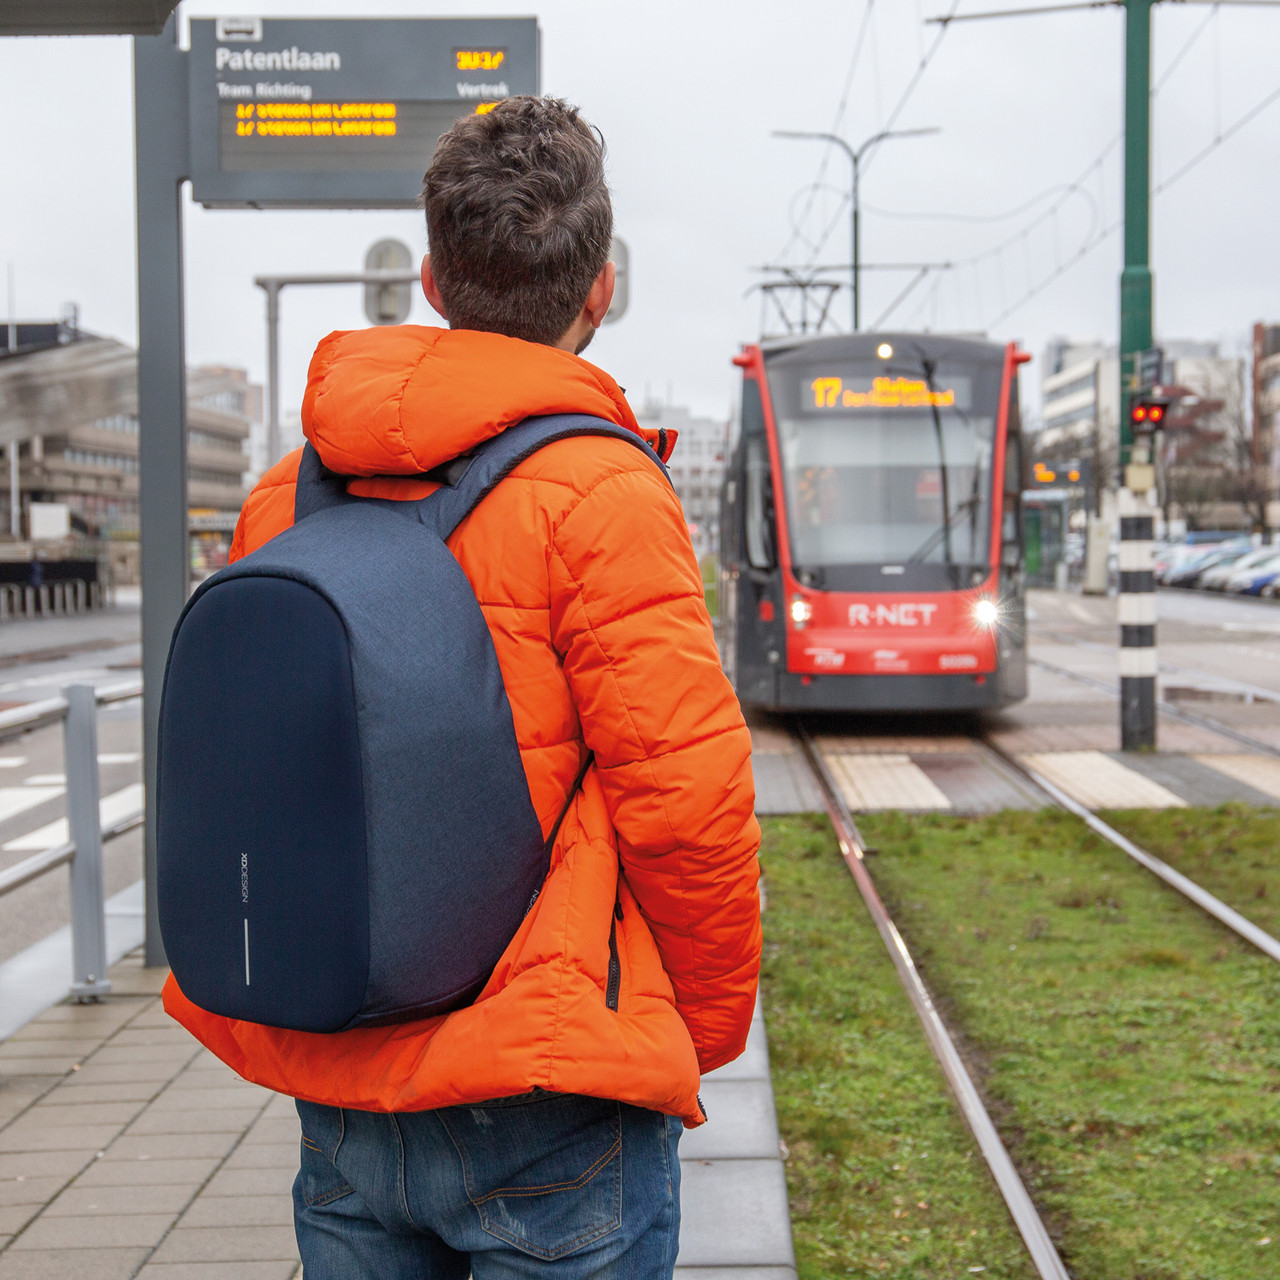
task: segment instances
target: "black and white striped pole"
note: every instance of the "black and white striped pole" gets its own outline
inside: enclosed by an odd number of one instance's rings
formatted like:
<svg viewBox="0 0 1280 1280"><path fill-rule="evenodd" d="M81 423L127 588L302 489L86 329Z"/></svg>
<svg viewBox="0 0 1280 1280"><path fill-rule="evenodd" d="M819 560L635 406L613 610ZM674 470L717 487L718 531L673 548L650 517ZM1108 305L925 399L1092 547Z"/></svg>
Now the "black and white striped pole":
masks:
<svg viewBox="0 0 1280 1280"><path fill-rule="evenodd" d="M1133 396L1128 407L1131 450L1118 495L1119 521L1118 569L1119 573L1118 619L1120 627L1121 746L1124 751L1154 750L1156 745L1156 716L1158 660L1156 642L1157 609L1154 576L1154 537L1156 481L1154 462L1157 432L1162 428L1170 401L1152 391Z"/></svg>
<svg viewBox="0 0 1280 1280"><path fill-rule="evenodd" d="M1156 642L1156 598L1154 590L1154 513L1146 492L1136 492L1126 486L1119 491L1119 544L1118 548L1120 649L1121 745L1123 750L1154 750L1156 743L1156 680L1158 665Z"/></svg>

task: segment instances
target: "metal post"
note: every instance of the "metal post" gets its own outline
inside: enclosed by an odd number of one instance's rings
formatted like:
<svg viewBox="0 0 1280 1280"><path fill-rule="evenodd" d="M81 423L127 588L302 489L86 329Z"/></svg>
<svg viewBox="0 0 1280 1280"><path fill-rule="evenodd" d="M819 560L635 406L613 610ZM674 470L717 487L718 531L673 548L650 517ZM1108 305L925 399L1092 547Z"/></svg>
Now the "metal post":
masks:
<svg viewBox="0 0 1280 1280"><path fill-rule="evenodd" d="M16 305L15 298L15 271L14 264L11 260L7 266L8 304L7 343L7 352L11 355L16 354L18 344L17 337Z"/></svg>
<svg viewBox="0 0 1280 1280"><path fill-rule="evenodd" d="M1156 643L1156 597L1154 593L1154 514L1146 493L1137 496L1124 487L1119 492L1120 539L1118 548L1120 648L1119 661L1121 701L1121 746L1123 750L1154 750L1156 739L1156 681L1158 662Z"/></svg>
<svg viewBox="0 0 1280 1280"><path fill-rule="evenodd" d="M858 332L860 325L860 256L859 167L860 153L849 148L849 154L852 165L852 301L852 332Z"/></svg>
<svg viewBox="0 0 1280 1280"><path fill-rule="evenodd" d="M97 710L95 690L91 684L72 684L61 691L69 706L64 728L68 823L75 852L70 867L70 886L73 963L72 996L90 1001L110 992L111 985L107 977L107 959L97 745Z"/></svg>
<svg viewBox="0 0 1280 1280"><path fill-rule="evenodd" d="M19 441L15 440L8 445L10 510L10 532L15 539L20 537L21 523Z"/></svg>
<svg viewBox="0 0 1280 1280"><path fill-rule="evenodd" d="M261 284L266 293L267 304L268 356L268 415L266 449L266 469L270 469L280 458L281 448L279 410L280 402L279 377L279 299L280 285L274 280Z"/></svg>
<svg viewBox="0 0 1280 1280"><path fill-rule="evenodd" d="M1152 275L1149 264L1150 220L1150 41L1152 0L1126 0L1125 87L1124 263L1120 284L1120 352L1121 388L1120 467L1129 463L1133 440L1127 412L1127 394L1137 390L1137 356L1152 346Z"/></svg>
<svg viewBox="0 0 1280 1280"><path fill-rule="evenodd" d="M1139 389L1138 355L1153 345L1152 275L1149 264L1150 234L1150 44L1152 0L1126 0L1125 73L1124 263L1120 283L1120 467L1119 514L1121 737L1123 750L1154 750L1156 743L1156 678L1158 659L1155 644L1156 611L1153 574L1153 519L1146 493L1154 484L1154 474L1145 454L1136 458L1128 405L1129 394Z"/></svg>
<svg viewBox="0 0 1280 1280"><path fill-rule="evenodd" d="M147 803L145 833L146 929L146 965L165 965L156 904L156 833L154 805L160 697L170 636L188 595L189 573L186 455L187 450L181 184L189 175L187 55L176 44L176 22L171 16L161 36L134 38L139 326L138 391L142 597L143 736Z"/></svg>

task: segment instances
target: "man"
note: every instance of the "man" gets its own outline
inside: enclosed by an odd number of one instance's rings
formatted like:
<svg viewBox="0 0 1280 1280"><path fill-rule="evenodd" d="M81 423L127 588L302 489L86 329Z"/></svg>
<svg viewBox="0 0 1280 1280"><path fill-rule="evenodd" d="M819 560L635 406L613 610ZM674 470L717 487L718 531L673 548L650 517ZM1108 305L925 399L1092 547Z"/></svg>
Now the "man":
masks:
<svg viewBox="0 0 1280 1280"><path fill-rule="evenodd" d="M546 837L564 812L544 887L476 1003L443 1017L322 1036L218 1018L189 1003L171 979L164 995L167 1009L240 1075L300 1099L303 1162L295 1186L296 1227L307 1280L407 1280L671 1276L679 1240L679 1131L703 1120L698 1075L736 1057L744 1046L756 990L760 943L749 735L720 666L681 507L656 463L622 440L582 436L553 443L517 466L458 528L448 543L475 591L494 640L533 801ZM532 415L583 412L640 431L621 391L608 375L579 358L612 301L611 212L599 136L564 102L520 97L458 123L440 142L422 188L431 253L421 267L424 293L451 329L405 327L330 334L313 357L302 417L308 440L355 495L413 500L433 491L423 475ZM248 554L292 523L299 452L269 470L244 506L232 555Z"/></svg>

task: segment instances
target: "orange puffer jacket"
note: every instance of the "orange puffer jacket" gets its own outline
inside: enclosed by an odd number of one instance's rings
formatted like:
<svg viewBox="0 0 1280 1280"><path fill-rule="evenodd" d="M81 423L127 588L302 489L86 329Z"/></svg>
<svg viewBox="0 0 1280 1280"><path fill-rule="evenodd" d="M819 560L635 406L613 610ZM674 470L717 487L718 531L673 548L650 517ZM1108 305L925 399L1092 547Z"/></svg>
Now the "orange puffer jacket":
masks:
<svg viewBox="0 0 1280 1280"><path fill-rule="evenodd" d="M534 805L548 836L588 750L596 759L560 830L544 888L475 1004L451 1014L392 1026L316 1035L215 1017L190 1003L170 977L164 995L166 1009L239 1075L284 1093L329 1104L378 1111L418 1110L516 1094L535 1088L614 1098L700 1122L699 1074L731 1060L743 1050L756 991L761 943L749 733L720 665L680 502L652 462L621 441L583 436L554 443L521 464L460 525L448 542L476 593L494 639ZM408 499L426 495L434 486L415 478L533 414L585 412L640 431L621 391L607 374L568 352L491 334L408 326L330 334L313 357L303 414L305 432L329 469L355 477L352 493ZM246 555L292 524L299 450L268 471L247 501L235 537L233 556ZM610 929L616 902L622 978L617 1012L606 1006Z"/></svg>

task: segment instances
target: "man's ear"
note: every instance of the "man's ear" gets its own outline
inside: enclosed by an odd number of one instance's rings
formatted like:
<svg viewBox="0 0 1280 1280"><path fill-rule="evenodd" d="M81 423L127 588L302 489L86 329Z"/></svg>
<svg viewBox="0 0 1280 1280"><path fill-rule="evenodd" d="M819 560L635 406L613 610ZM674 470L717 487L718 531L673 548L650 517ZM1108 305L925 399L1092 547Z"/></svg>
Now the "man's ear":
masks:
<svg viewBox="0 0 1280 1280"><path fill-rule="evenodd" d="M424 255L421 266L421 281L424 294L428 303L448 323L448 317L445 305L431 268L430 255Z"/></svg>
<svg viewBox="0 0 1280 1280"><path fill-rule="evenodd" d="M584 308L584 314L594 328L599 328L613 300L616 278L616 270L614 262L607 262L593 283Z"/></svg>

